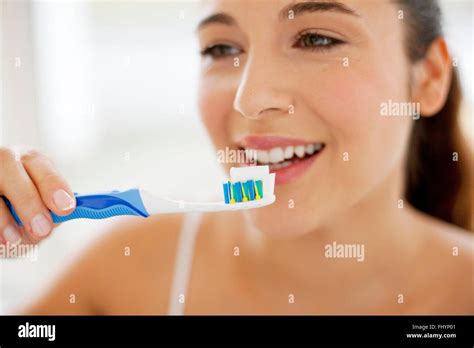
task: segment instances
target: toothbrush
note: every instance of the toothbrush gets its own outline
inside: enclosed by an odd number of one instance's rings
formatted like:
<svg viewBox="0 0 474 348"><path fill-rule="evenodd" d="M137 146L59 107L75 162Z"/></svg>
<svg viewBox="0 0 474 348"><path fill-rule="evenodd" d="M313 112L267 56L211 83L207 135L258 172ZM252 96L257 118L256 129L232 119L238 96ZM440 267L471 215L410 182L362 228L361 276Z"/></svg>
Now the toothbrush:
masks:
<svg viewBox="0 0 474 348"><path fill-rule="evenodd" d="M230 171L230 180L223 184L224 201L214 202L188 202L157 197L144 190L135 188L124 191L114 191L89 194L74 194L76 199L76 208L72 213L66 216L60 216L50 211L51 216L54 223L60 223L75 219L104 219L116 216L129 215L147 217L151 215L184 212L207 212L228 211L257 208L269 205L275 201L274 189L275 173L269 173L269 166L251 166L247 167L232 167ZM4 197L2 197L18 225L23 225L12 204Z"/></svg>

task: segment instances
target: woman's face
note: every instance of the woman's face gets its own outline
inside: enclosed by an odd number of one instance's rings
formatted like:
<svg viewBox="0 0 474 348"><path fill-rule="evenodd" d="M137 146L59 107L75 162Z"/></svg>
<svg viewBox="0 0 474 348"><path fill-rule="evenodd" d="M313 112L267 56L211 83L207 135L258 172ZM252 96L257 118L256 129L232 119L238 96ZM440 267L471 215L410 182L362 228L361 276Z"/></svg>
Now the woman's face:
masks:
<svg viewBox="0 0 474 348"><path fill-rule="evenodd" d="M411 117L388 117L381 114L383 104L409 101L409 66L404 49L403 31L405 23L399 8L389 1L351 0L337 2L323 1L257 0L216 0L203 3L203 18L198 33L203 56L201 66L199 104L202 119L217 150L257 150L257 160L263 164L269 162L271 171L276 173L276 201L272 206L248 211L253 223L261 230L274 237L287 238L310 232L340 217L387 183L391 173L401 168L412 121ZM225 163L226 169L237 164Z"/></svg>

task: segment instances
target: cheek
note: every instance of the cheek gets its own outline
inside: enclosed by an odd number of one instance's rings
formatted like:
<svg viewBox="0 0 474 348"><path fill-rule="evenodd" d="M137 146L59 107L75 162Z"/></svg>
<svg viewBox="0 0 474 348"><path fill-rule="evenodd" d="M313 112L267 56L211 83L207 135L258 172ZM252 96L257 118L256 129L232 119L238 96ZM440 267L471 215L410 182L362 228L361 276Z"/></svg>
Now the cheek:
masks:
<svg viewBox="0 0 474 348"><path fill-rule="evenodd" d="M305 86L312 86L304 98L309 101L314 114L318 115L328 131L328 138L337 152L341 155L345 152L350 152L354 155L361 154L373 154L378 149L394 150L402 147L410 118L390 118L381 115L381 105L391 100L400 102L408 101L408 72L405 64L400 64L404 59L399 59L397 64L378 59L384 63L378 63L376 59L365 58L369 63L354 63L347 67L337 64L321 69L317 74L317 79L310 80L306 77L301 77Z"/></svg>
<svg viewBox="0 0 474 348"><path fill-rule="evenodd" d="M311 86L305 94L304 99L311 109L311 114L317 115L327 133L328 147L325 160L328 170L320 181L325 184L321 186L332 188L327 195L321 187L321 192L327 199L324 205L328 215L345 205L350 205L360 200L386 178L396 167L400 168L408 141L412 119L408 117L389 117L381 115L381 104L388 101L408 101L408 72L402 63L388 72L385 64L371 64L354 66L349 67L335 66L330 69L321 69L317 75L317 79L300 76L301 85Z"/></svg>
<svg viewBox="0 0 474 348"><path fill-rule="evenodd" d="M228 141L228 129L227 125L228 121L228 116L232 111L234 92L229 83L220 79L214 79L211 77L201 77L199 85L198 105L201 118L214 145L219 148L224 146Z"/></svg>

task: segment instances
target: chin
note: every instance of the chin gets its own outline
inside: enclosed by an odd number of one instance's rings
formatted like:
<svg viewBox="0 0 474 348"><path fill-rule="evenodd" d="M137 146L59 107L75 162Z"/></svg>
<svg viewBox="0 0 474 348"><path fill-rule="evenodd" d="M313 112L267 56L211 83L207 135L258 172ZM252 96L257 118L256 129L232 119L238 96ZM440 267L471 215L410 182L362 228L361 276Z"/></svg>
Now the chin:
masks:
<svg viewBox="0 0 474 348"><path fill-rule="evenodd" d="M251 226L268 237L278 239L295 239L309 233L312 229L308 227L314 224L306 219L309 218L301 215L301 208L297 211L293 209L289 209L286 204L282 206L276 202L273 205L257 209L249 210L245 212L246 217ZM309 209L305 211L309 213Z"/></svg>

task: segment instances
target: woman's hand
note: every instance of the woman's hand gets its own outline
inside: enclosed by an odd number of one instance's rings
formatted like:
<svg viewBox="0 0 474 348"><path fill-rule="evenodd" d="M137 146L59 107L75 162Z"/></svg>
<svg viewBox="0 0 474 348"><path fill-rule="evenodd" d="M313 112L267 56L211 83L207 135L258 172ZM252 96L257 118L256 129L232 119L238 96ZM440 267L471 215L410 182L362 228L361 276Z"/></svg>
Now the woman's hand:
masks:
<svg viewBox="0 0 474 348"><path fill-rule="evenodd" d="M24 152L17 152L10 148L0 147L0 194L8 198L22 222L23 227L18 226L2 198L0 198L0 243L35 243L49 236L54 226L49 210L59 215L69 215L74 209L76 204L74 195L67 183L55 167L49 158L39 152L32 150Z"/></svg>

